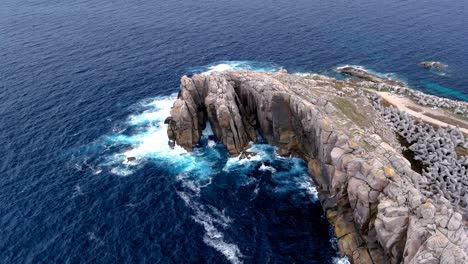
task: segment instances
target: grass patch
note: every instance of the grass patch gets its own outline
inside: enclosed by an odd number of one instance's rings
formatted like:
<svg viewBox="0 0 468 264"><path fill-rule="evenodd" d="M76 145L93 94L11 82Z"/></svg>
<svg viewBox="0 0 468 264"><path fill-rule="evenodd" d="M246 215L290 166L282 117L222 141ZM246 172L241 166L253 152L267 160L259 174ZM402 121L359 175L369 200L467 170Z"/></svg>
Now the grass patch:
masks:
<svg viewBox="0 0 468 264"><path fill-rule="evenodd" d="M366 151L370 151L374 149L376 149L364 139L361 141L361 145Z"/></svg>
<svg viewBox="0 0 468 264"><path fill-rule="evenodd" d="M367 127L371 124L370 123L364 115L359 112L354 104L347 99L345 98L336 98L333 102L336 108L337 108L347 117L361 127Z"/></svg>

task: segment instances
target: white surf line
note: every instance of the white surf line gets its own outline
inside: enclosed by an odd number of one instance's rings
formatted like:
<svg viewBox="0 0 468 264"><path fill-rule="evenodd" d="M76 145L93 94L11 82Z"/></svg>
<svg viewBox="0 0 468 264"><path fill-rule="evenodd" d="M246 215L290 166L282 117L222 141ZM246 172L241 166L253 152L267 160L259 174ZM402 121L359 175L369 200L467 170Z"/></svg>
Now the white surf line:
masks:
<svg viewBox="0 0 468 264"><path fill-rule="evenodd" d="M199 196L199 191L195 191L195 195L180 191L177 191L178 195L182 198L185 203L193 212L192 219L197 223L203 226L205 233L203 237L203 240L206 245L211 247L225 256L227 260L233 264L239 264L243 263L242 258L244 257L239 248L236 244L225 241L223 232L216 227L217 224L223 228L228 228L233 221L230 217L226 216L225 213L212 206L205 206L194 200ZM184 182L184 186L193 186L188 188L194 190L199 190L199 187L193 188L194 183L189 184ZM180 177L179 180L186 181L187 177Z"/></svg>

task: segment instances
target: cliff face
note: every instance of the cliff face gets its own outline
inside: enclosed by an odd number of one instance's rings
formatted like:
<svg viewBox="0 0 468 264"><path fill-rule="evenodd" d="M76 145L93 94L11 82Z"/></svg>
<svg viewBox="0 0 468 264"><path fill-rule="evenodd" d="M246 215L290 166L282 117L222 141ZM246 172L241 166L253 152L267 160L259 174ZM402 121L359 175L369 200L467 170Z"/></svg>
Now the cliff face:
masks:
<svg viewBox="0 0 468 264"><path fill-rule="evenodd" d="M175 102L168 120L168 134L171 144L177 144L190 151L199 141L204 125L209 121L216 136L224 144L231 155L241 154L251 141L256 141L257 129L268 143L279 147L281 153L291 153L301 156L307 161L310 174L318 186L321 202L327 217L334 227L340 249L353 263L467 263L468 245L462 215L452 208L451 203L443 198L426 197L419 191L419 185L425 178L412 170L408 161L400 154L399 145L392 130L388 128L379 112L375 111L369 99L373 95L348 81L339 81L320 75L304 76L291 75L285 72L269 73L240 72L229 71L207 75L196 75L191 78L182 77L179 97Z"/></svg>

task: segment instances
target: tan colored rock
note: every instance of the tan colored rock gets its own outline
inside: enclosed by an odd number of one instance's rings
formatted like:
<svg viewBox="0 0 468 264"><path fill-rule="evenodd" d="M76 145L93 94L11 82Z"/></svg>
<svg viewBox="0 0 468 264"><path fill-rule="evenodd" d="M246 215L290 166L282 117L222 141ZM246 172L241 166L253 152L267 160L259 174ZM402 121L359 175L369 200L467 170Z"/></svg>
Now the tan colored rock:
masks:
<svg viewBox="0 0 468 264"><path fill-rule="evenodd" d="M428 203L424 203L418 208L419 210L419 212L424 219L433 219L435 214L436 209L435 208L432 204Z"/></svg>
<svg viewBox="0 0 468 264"><path fill-rule="evenodd" d="M342 156L343 156L344 152L344 150L340 148L336 147L332 150L331 154L332 164L336 166L337 165L339 164L339 161Z"/></svg>

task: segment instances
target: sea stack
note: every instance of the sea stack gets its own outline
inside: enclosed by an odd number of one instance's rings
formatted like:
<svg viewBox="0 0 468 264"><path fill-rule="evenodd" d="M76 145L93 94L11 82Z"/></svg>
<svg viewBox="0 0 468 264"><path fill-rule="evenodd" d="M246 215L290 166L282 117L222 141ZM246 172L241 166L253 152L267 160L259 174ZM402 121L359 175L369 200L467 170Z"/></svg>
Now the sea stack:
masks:
<svg viewBox="0 0 468 264"><path fill-rule="evenodd" d="M467 108L467 103L438 98L413 91L400 82L380 77L354 67L343 67L338 70L357 78L340 80L321 75L299 76L285 72L263 73L244 71L228 71L182 77L180 93L167 120L169 139L189 151L199 143L203 128L209 121L216 137L226 146L231 156L242 155L250 141L257 141L257 131L268 143L278 147L281 153L292 153L303 158L307 162L310 175L316 184L323 209L329 221L334 227L340 250L353 263L468 263L468 241L466 227L468 196L467 158L465 154L467 146L464 114ZM423 171L416 171L402 153L401 137L408 143L415 159L423 163ZM438 111L430 109L434 103L442 106ZM455 105L461 114L452 111Z"/></svg>

